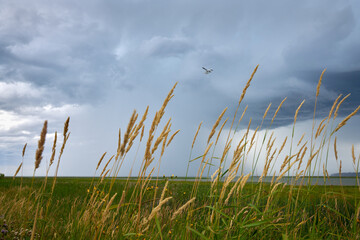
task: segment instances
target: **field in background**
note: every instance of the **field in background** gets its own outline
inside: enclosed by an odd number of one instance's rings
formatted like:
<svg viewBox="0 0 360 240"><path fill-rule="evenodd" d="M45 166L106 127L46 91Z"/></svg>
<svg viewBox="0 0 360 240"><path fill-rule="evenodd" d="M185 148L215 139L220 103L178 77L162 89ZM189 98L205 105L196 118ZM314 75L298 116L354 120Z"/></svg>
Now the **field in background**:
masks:
<svg viewBox="0 0 360 240"><path fill-rule="evenodd" d="M173 96L176 85L172 88L149 126L145 128L149 107L141 117L134 111L124 132L119 131L118 148L113 155L103 154L95 168L95 178L58 178L57 174L64 150L69 137L69 117L65 123L59 152L56 132L47 171L56 163L55 177L36 178L36 171L42 160L47 130L47 120L41 132L35 159L33 178L15 177L22 169L22 162L14 175L14 180L8 177L0 179L0 217L3 222L0 238L7 239L360 239L360 188L359 179L356 174L354 186L344 186L345 180L341 175L342 162L338 157L336 133L359 111L360 106L337 124L334 123L340 106L348 98L341 95L336 99L328 115L320 123L316 123L316 105L324 72L321 75L317 86L313 126L307 133L312 139L308 141L303 141L303 136L294 136L297 117L304 100L295 111L292 133L284 139L277 139L270 127L286 98L280 104L272 117L270 125L265 129L265 135L259 139L257 133L262 130L262 124L267 116L271 103L264 114L261 123L251 135L249 132L251 122L240 140L236 140L234 136L239 130L240 123L247 110L247 106L243 108L242 115L238 114L243 99L257 69L256 67L245 87L241 95L233 118L224 120L225 108L214 124L207 140L207 144L201 156L192 156L201 122L194 137L187 166L198 164L197 176L187 181L159 177L159 171L164 152L178 132L171 129L171 117L168 121L162 122L166 106ZM331 181L327 168L330 152L334 154L339 167L339 186L324 186L310 184L321 169L323 183ZM137 177L119 180L118 175L124 161L140 161L141 165L140 169L130 169L129 176L137 174ZM261 175L254 181L254 172L258 165L261 153L265 153L263 170ZM356 173L359 169L360 156L356 158L355 149L352 145L352 163ZM215 150L220 136L226 137L225 148ZM290 147L284 158L279 157L285 145ZM245 163L251 163L252 171L248 174L244 170ZM131 151L135 152L136 158L128 159L127 154ZM296 181L294 186L284 179L290 179ZM276 162L282 163L280 168L275 167ZM141 143L146 150L139 151ZM21 155L25 156L26 144Z"/></svg>

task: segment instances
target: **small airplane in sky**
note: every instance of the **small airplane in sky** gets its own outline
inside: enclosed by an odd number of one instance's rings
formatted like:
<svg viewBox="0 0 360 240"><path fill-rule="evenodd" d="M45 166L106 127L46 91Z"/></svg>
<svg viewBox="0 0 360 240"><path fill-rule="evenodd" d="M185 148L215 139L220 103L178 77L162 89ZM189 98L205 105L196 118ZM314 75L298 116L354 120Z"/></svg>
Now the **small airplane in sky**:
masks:
<svg viewBox="0 0 360 240"><path fill-rule="evenodd" d="M208 69L204 67L201 68L205 70L205 72L203 73L208 74L210 73L214 70L210 68L211 69Z"/></svg>

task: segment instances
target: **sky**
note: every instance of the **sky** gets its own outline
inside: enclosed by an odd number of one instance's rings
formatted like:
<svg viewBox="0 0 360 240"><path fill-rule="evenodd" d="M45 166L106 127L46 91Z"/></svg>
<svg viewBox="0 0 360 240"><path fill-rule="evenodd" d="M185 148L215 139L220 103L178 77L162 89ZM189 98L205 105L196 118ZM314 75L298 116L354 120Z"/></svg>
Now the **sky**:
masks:
<svg viewBox="0 0 360 240"><path fill-rule="evenodd" d="M134 108L141 115L149 105L149 115L145 125L147 134L153 117L174 84L178 82L174 95L167 107L161 127L171 116L172 132L181 129L164 153L159 174L184 176L189 158L197 157L204 152L208 136L215 121L224 108L228 107L225 117L232 118L243 89L255 67L259 66L239 110L240 114L248 104L248 109L234 138L239 138L252 118L250 134L260 125L265 110L271 102L273 104L258 136L263 136L267 128L277 136L276 145L281 144L284 138L291 135L295 110L305 98L305 102L299 112L294 143L305 133L305 140L310 138L316 90L320 74L326 68L318 98L316 118L317 123L328 114L333 102L339 94L352 94L341 106L335 125L360 105L360 2L355 0L308 1L240 1L236 0L220 1L110 0L105 2L97 0L59 1L33 0L30 4L27 0L0 1L0 172L12 176L22 160L21 152L26 142L27 146L24 158L23 175L32 176L34 168L34 157L43 123L48 119L48 131L43 161L36 172L37 176L45 175L55 131L59 134L57 157L62 141L63 124L70 115L70 136L61 159L59 176L92 176L102 154L107 151L106 160L116 153L119 127L124 133ZM353 143L358 157L360 150L360 117L358 113L337 133L339 154L343 162L342 171L354 171L351 159L351 147ZM144 142L136 156L137 142L125 160L119 175L127 176L135 158L135 169L140 167ZM328 172L333 173L339 170L330 147ZM278 105L286 96L287 98L271 128L269 122ZM203 124L191 156L190 151L193 137L201 120ZM189 175L195 175L199 166L196 161L190 165ZM221 135L217 149L223 149L227 134ZM256 173L261 173L264 160L261 156ZM213 72L205 75L202 67L212 68ZM247 162L245 169L249 171L252 162ZM228 123L224 128L224 132L230 128Z"/></svg>

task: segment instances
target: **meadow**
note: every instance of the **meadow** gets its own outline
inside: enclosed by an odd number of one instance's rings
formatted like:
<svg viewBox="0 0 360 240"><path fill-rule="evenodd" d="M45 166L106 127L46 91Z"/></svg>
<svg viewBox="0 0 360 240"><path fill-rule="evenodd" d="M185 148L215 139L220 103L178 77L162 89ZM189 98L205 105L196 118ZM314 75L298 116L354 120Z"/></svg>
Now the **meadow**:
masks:
<svg viewBox="0 0 360 240"><path fill-rule="evenodd" d="M303 102L295 109L293 127L289 138L278 140L271 130L271 126L286 99L279 104L262 139L258 139L257 133L263 128L262 123L250 134L251 119L247 129L240 140L236 140L235 135L239 130L240 123L248 108L241 104L256 72L256 67L241 93L233 119L223 119L226 109L220 114L208 136L206 147L200 156L192 156L192 152L196 145L197 136L202 125L200 122L191 145L190 155L187 165L197 164L198 170L195 178L186 179L175 179L171 176L159 176L159 168L165 152L179 131L173 132L171 128L171 118L167 121L162 121L167 105L173 96L176 84L167 95L162 106L156 113L148 128L145 127L149 109L148 107L141 117L134 111L124 132L119 131L118 148L112 156L105 152L94 167L96 177L82 178L57 177L58 169L70 135L69 130L70 117L65 121L60 150L58 152L56 132L47 171L56 163L55 176L36 177L36 172L42 160L47 130L47 121L44 122L35 156L33 177L23 177L18 175L22 167L22 162L13 177L0 178L0 221L4 221L1 227L0 239L360 239L360 187L358 177L355 186L345 186L341 184L341 172L342 162L338 157L336 133L359 111L360 106L338 123L334 124L340 105L349 97L340 95L334 102L328 114L320 123L316 123L316 106L324 71L321 75L317 86L312 129L307 132L312 141L303 141L303 136L295 136L296 121ZM334 154L339 165L340 186L324 186L308 184L318 169L322 169L323 182L331 181L326 167L330 152ZM129 177L136 172L137 177L117 178L124 161L140 161L141 165L140 169L130 169ZM256 182L250 181L259 162L260 153L265 153L263 171ZM221 152L214 155L220 136L225 137L226 142ZM360 158L355 156L354 144L352 150L352 163L358 173ZM281 180L286 177L295 179L300 184L292 185ZM279 157L285 145L290 146L289 151L283 159ZM244 171L245 163L251 163L253 171L249 173ZM133 160L127 158L129 151L134 151L137 157ZM262 121L267 118L270 103L263 116ZM281 163L280 169L274 168L276 161ZM139 151L139 146L143 144L144 152ZM26 151L26 144L22 152L23 158ZM208 166L213 166L211 173ZM270 177L272 181L264 181Z"/></svg>

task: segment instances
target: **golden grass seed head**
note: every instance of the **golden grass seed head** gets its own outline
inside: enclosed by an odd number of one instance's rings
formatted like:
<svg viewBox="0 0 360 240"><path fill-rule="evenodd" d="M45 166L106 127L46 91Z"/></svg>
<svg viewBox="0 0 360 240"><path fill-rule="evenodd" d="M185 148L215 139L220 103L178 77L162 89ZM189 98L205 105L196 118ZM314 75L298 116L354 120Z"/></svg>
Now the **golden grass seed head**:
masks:
<svg viewBox="0 0 360 240"><path fill-rule="evenodd" d="M337 144L337 138L335 135L334 144L334 149L335 159L338 160Z"/></svg>
<svg viewBox="0 0 360 240"><path fill-rule="evenodd" d="M35 169L39 168L42 158L43 158L42 155L44 148L46 138L47 130L47 119L44 123L40 136L40 138L38 142L38 147L36 151L35 158Z"/></svg>
<svg viewBox="0 0 360 240"><path fill-rule="evenodd" d="M191 148L193 148L197 137L200 129L203 122L200 122L200 123L196 132L193 139L192 146Z"/></svg>
<svg viewBox="0 0 360 240"><path fill-rule="evenodd" d="M316 97L318 97L320 90L320 88L323 76L326 70L326 67L321 74L318 82L316 94Z"/></svg>
<svg viewBox="0 0 360 240"><path fill-rule="evenodd" d="M244 88L238 103L239 104L241 103L246 93L247 89L248 89L253 78L259 66L260 65L257 65L254 70L252 74L251 75L251 76L246 84L246 86Z"/></svg>
<svg viewBox="0 0 360 240"><path fill-rule="evenodd" d="M301 103L297 109L295 113L294 120L294 124L295 124L297 119L298 113L303 104L304 104L305 100L305 98Z"/></svg>
<svg viewBox="0 0 360 240"><path fill-rule="evenodd" d="M16 171L13 177L14 180L15 178L19 172L23 164L23 162L21 162Z"/></svg>
<svg viewBox="0 0 360 240"><path fill-rule="evenodd" d="M281 107L287 98L286 96L279 105L276 111L275 112L273 117L271 121L271 126L278 113Z"/></svg>
<svg viewBox="0 0 360 240"><path fill-rule="evenodd" d="M177 134L181 131L179 130L177 130L170 138L167 144L166 145L167 148Z"/></svg>
<svg viewBox="0 0 360 240"><path fill-rule="evenodd" d="M333 104L329 112L328 118L328 122L329 121L335 108L335 106L336 106L338 101L342 95L341 93L336 99Z"/></svg>
<svg viewBox="0 0 360 240"><path fill-rule="evenodd" d="M221 126L218 133L215 143L216 146L218 142L218 141L224 127L228 120L228 119L227 117Z"/></svg>
<svg viewBox="0 0 360 240"><path fill-rule="evenodd" d="M305 135L305 133L303 133L303 134L299 140L297 144L297 146L299 146L303 139Z"/></svg>
<svg viewBox="0 0 360 240"><path fill-rule="evenodd" d="M272 104L273 103L270 103L265 111L262 119L264 120L267 115L268 112Z"/></svg>
<svg viewBox="0 0 360 240"><path fill-rule="evenodd" d="M356 156L355 158L354 144L352 144L352 157L354 166L355 166Z"/></svg>
<svg viewBox="0 0 360 240"><path fill-rule="evenodd" d="M105 153L103 154L98 162L96 169L97 171L101 163L107 152L103 152Z"/></svg>
<svg viewBox="0 0 360 240"><path fill-rule="evenodd" d="M333 132L333 133L337 132L340 128L344 126L350 118L354 116L359 110L360 109L360 105L350 114L341 122L340 122L336 128Z"/></svg>
<svg viewBox="0 0 360 240"><path fill-rule="evenodd" d="M215 131L221 120L227 109L227 107L226 107L219 116L214 125L213 126L208 138L207 144L209 144L210 141L215 132Z"/></svg>
<svg viewBox="0 0 360 240"><path fill-rule="evenodd" d="M27 145L27 143L25 143L25 144L22 151L22 157L24 157Z"/></svg>
<svg viewBox="0 0 360 240"><path fill-rule="evenodd" d="M351 95L350 93L344 97L338 104L336 107L334 114L334 118L333 116L334 120L337 116L338 114L338 111L341 105L345 100L346 99Z"/></svg>

